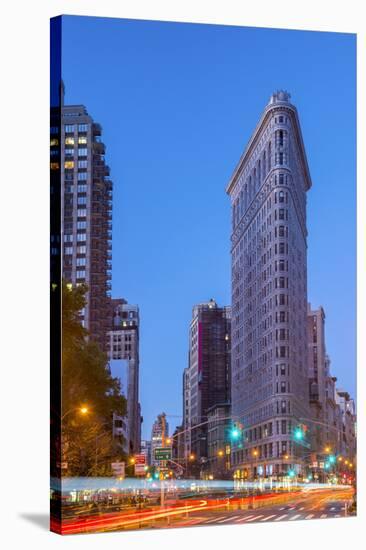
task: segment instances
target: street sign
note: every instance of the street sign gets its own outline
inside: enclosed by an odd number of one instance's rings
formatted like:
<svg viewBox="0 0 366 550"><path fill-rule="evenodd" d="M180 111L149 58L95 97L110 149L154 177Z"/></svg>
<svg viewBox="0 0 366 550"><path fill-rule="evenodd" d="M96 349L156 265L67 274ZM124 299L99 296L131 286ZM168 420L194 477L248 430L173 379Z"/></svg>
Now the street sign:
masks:
<svg viewBox="0 0 366 550"><path fill-rule="evenodd" d="M162 461L171 460L172 455L172 451L171 447L162 447L158 448L155 448L154 453L154 459L157 460Z"/></svg>
<svg viewBox="0 0 366 550"><path fill-rule="evenodd" d="M134 470L135 471L135 475L146 475L145 464L141 464L135 463Z"/></svg>
<svg viewBox="0 0 366 550"><path fill-rule="evenodd" d="M125 462L115 462L110 464L114 475L118 477L124 477L125 475Z"/></svg>
<svg viewBox="0 0 366 550"><path fill-rule="evenodd" d="M146 455L144 454L138 454L134 456L135 464L136 465L145 465L146 463Z"/></svg>

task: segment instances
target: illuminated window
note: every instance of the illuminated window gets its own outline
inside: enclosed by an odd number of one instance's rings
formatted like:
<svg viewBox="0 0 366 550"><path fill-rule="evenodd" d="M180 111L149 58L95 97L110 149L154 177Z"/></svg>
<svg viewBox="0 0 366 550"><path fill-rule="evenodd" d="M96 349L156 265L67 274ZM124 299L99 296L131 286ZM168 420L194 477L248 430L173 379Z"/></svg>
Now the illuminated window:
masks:
<svg viewBox="0 0 366 550"><path fill-rule="evenodd" d="M59 142L57 138L52 138L50 141L50 145L52 146L56 146L60 143Z"/></svg>
<svg viewBox="0 0 366 550"><path fill-rule="evenodd" d="M65 169L73 169L74 167L74 161L65 161Z"/></svg>
<svg viewBox="0 0 366 550"><path fill-rule="evenodd" d="M55 162L51 162L53 163L50 163L50 166L51 170L55 170L59 169L59 163Z"/></svg>
<svg viewBox="0 0 366 550"><path fill-rule="evenodd" d="M66 137L65 140L65 144L68 145L74 145L75 141L73 137Z"/></svg>
<svg viewBox="0 0 366 550"><path fill-rule="evenodd" d="M79 144L86 144L87 142L87 137L85 136L79 136L78 141Z"/></svg>

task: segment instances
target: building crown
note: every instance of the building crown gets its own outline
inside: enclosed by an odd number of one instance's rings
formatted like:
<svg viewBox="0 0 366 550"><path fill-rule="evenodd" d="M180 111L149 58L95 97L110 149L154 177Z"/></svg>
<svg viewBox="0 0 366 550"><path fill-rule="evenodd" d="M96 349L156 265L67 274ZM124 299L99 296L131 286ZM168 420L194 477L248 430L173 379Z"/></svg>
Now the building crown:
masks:
<svg viewBox="0 0 366 550"><path fill-rule="evenodd" d="M288 92L284 90L279 90L275 92L274 92L271 97L269 103L271 104L281 102L285 102L290 103L291 94Z"/></svg>

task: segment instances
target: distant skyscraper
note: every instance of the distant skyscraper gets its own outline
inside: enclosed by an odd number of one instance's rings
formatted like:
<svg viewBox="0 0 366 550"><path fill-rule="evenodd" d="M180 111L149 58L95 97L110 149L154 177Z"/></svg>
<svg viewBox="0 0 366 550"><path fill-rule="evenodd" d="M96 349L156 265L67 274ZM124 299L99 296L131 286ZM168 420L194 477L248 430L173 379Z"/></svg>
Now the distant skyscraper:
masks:
<svg viewBox="0 0 366 550"><path fill-rule="evenodd" d="M166 439L169 434L169 425L166 419L166 414L161 412L158 416L152 427L151 440L151 464L155 466L160 466L160 461L155 459L155 449L161 447L166 447Z"/></svg>
<svg viewBox="0 0 366 550"><path fill-rule="evenodd" d="M122 388L127 398L127 428L129 443L128 448L131 453L139 452L140 448L141 432L141 416L139 400L139 310L138 306L129 304L123 299L111 299L111 310L110 318L112 321L107 334L108 350L108 356L113 366L113 361L121 361L125 362L126 371L125 382L126 387Z"/></svg>
<svg viewBox="0 0 366 550"><path fill-rule="evenodd" d="M302 470L305 447L293 437L295 427L308 415L307 267L306 193L312 186L297 112L287 92L280 91L273 94L261 117L227 186L227 192L231 197L232 214L232 414L240 419L243 425L245 446L233 448L233 463L240 476L281 474L291 468L298 472Z"/></svg>
<svg viewBox="0 0 366 550"><path fill-rule="evenodd" d="M208 409L219 404L228 404L230 400L230 356L231 312L230 307L219 307L213 299L208 302L196 305L193 308L189 334L189 366L184 372L184 393L183 416L183 427L185 431L185 450L186 456L191 453L198 459L208 457L207 438L207 423L194 429L194 426L208 421Z"/></svg>
<svg viewBox="0 0 366 550"><path fill-rule="evenodd" d="M61 129L59 129L59 119L56 111L53 119L51 110L51 172L61 170L61 220L62 262L63 278L74 285L86 283L88 287L86 307L82 313L82 321L92 339L96 340L105 351L106 333L108 329L109 297L111 286L112 192L112 183L109 177L109 169L104 160L105 147L101 140L101 126L94 122L84 106L80 105L62 106L61 113Z"/></svg>

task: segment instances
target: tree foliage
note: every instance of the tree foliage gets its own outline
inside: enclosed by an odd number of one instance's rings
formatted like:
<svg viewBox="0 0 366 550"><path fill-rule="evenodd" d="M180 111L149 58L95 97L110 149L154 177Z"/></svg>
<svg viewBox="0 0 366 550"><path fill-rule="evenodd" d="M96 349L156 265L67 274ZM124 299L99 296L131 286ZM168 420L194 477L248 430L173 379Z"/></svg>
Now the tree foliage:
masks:
<svg viewBox="0 0 366 550"><path fill-rule="evenodd" d="M120 381L112 376L108 368L107 356L99 347L97 343L90 340L87 332L81 324L80 311L85 306L87 286L83 285L71 288L63 281L62 297L62 417L63 460L68 464L67 475L107 475L110 471L110 462L122 458L121 446L112 436L112 416L114 411L123 417L126 413L126 398L121 394ZM87 407L88 413L83 416L80 412L80 407Z"/></svg>

